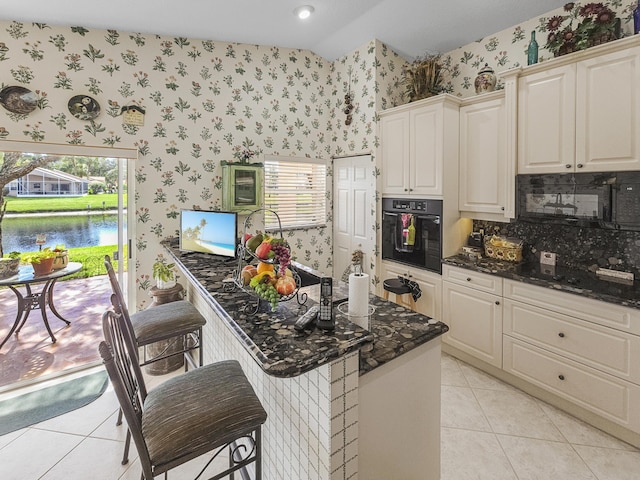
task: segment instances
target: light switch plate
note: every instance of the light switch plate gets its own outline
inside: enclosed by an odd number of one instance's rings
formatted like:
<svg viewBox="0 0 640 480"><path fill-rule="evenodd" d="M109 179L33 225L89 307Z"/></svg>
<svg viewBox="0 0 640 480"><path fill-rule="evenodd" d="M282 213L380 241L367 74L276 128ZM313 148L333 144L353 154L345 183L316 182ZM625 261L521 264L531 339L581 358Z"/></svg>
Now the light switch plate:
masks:
<svg viewBox="0 0 640 480"><path fill-rule="evenodd" d="M540 263L546 265L550 265L555 266L556 264L556 253L552 252L546 252L542 251L540 255Z"/></svg>

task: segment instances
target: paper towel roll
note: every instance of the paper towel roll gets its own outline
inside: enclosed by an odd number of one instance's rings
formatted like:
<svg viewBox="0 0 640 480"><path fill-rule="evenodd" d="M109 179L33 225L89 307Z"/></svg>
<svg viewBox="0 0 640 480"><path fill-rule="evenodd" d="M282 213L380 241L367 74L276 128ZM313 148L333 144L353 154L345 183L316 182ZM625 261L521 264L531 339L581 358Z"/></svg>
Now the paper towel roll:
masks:
<svg viewBox="0 0 640 480"><path fill-rule="evenodd" d="M362 274L358 275L353 273L349 277L349 304L348 312L350 316L350 320L363 328L368 329L369 297L369 274Z"/></svg>

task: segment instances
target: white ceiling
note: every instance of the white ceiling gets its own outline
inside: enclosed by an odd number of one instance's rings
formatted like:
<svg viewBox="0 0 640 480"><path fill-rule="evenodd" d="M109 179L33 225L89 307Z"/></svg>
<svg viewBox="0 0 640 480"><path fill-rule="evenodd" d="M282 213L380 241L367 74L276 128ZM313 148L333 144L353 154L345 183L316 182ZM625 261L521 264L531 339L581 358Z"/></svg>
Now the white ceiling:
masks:
<svg viewBox="0 0 640 480"><path fill-rule="evenodd" d="M409 60L428 52L446 52L550 11L563 5L565 0L111 0L102 1L73 0L16 0L1 2L0 19L116 30L123 32L166 35L264 45L308 49L329 60L335 60L374 39L378 39ZM305 3L314 6L315 14L303 22L293 15L293 9Z"/></svg>

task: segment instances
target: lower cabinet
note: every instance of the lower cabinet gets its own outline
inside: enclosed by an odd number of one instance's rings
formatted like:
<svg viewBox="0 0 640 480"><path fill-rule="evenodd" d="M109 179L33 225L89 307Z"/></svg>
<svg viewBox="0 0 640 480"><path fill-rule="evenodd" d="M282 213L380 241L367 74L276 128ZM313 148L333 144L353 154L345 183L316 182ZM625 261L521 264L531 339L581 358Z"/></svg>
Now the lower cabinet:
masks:
<svg viewBox="0 0 640 480"><path fill-rule="evenodd" d="M636 406L640 405L640 390L639 386L557 354L505 335L504 340L504 370L576 404L634 432L640 432L640 409Z"/></svg>
<svg viewBox="0 0 640 480"><path fill-rule="evenodd" d="M640 362L640 310L586 298L577 295L447 265L443 265L443 321L451 329L442 337L445 343L492 366L549 392L636 434L640 434Z"/></svg>
<svg viewBox="0 0 640 480"><path fill-rule="evenodd" d="M502 368L502 279L492 276L451 267L445 265L443 269L443 316L442 321L449 326L449 331L443 337L444 342L479 359L498 368Z"/></svg>
<svg viewBox="0 0 640 480"><path fill-rule="evenodd" d="M381 283L386 279L395 278L400 276L416 282L420 287L421 291L421 295L416 304L416 311L437 320L441 320L442 279L440 275L426 270L416 268L412 268L405 265L387 261L381 261L381 277L379 295L383 297L384 291ZM407 308L411 308L407 296L399 296L395 298L394 294L389 294L389 299Z"/></svg>

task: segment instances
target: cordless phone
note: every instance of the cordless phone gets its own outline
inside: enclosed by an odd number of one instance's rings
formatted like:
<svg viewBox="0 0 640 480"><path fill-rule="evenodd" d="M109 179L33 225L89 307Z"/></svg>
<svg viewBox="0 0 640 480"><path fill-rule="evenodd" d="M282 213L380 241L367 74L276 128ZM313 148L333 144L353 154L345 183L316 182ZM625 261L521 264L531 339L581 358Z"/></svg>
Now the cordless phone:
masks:
<svg viewBox="0 0 640 480"><path fill-rule="evenodd" d="M322 277L320 283L320 299L319 306L320 308L317 319L317 327L324 330L332 330L335 328L335 324L333 316L332 293L332 277Z"/></svg>

